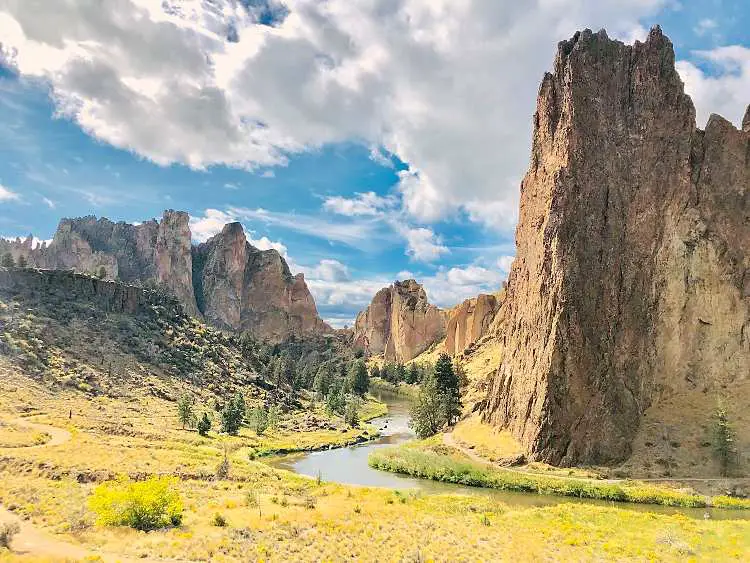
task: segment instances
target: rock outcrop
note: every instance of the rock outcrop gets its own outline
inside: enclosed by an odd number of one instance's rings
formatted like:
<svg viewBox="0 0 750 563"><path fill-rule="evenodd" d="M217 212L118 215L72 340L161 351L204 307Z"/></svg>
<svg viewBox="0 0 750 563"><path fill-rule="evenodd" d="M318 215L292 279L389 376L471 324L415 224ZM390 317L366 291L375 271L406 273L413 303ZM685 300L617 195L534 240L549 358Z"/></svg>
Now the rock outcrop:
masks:
<svg viewBox="0 0 750 563"><path fill-rule="evenodd" d="M468 299L452 309L448 313L445 348L447 353L453 356L461 353L481 338L488 330L497 312L499 304L498 298L494 295L481 294L476 297Z"/></svg>
<svg viewBox="0 0 750 563"><path fill-rule="evenodd" d="M542 79L535 118L531 165L521 185L520 218L516 233L517 251L501 313L504 357L496 372L484 408L485 418L514 432L534 458L556 464L611 463L626 458L645 409L687 388L705 392L708 417L721 387L748 378L750 371L750 119L747 115L741 131L719 116L712 114L704 131L696 129L694 108L675 69L673 46L656 26L645 41L630 46L609 39L605 32L585 31L560 44L553 71Z"/></svg>
<svg viewBox="0 0 750 563"><path fill-rule="evenodd" d="M251 332L257 337L273 341L282 340L292 334L301 334L313 332L331 332L330 328L318 316L315 304L301 274L293 277L282 256L274 249L262 251L248 244L242 225L238 223L226 224L221 233L193 249L193 275L199 308L209 323L230 330Z"/></svg>
<svg viewBox="0 0 750 563"><path fill-rule="evenodd" d="M16 260L23 254L30 266L55 270L72 270L135 285L157 284L168 289L178 300L188 314L205 317L208 322L223 329L250 332L258 338L280 341L292 334L300 335L307 332L328 332L332 330L319 318L314 301L302 276L292 276L285 261L275 250L261 251L249 245L241 225L237 223L226 225L222 232L206 243L192 247L188 213L167 210L159 222L152 220L136 225L89 216L77 219L62 219L50 246L33 247L32 239L0 242L0 253L11 252Z"/></svg>
<svg viewBox="0 0 750 563"><path fill-rule="evenodd" d="M373 354L383 354L386 360L391 361L405 362L414 358L444 337L446 321L445 313L428 302L426 293L421 285L412 279L401 282L397 281L392 285L379 291L365 310L360 312L356 318L353 337L355 346L360 347Z"/></svg>

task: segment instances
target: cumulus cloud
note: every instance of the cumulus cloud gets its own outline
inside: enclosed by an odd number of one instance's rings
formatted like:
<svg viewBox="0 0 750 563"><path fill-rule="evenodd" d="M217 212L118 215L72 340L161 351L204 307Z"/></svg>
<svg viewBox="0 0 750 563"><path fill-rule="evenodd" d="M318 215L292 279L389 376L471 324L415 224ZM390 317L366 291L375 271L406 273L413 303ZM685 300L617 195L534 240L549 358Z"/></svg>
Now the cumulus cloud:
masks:
<svg viewBox="0 0 750 563"><path fill-rule="evenodd" d="M4 186L0 184L0 202L11 201L20 201L20 195L12 191Z"/></svg>
<svg viewBox="0 0 750 563"><path fill-rule="evenodd" d="M677 61L677 69L685 85L686 92L691 96L696 106L697 122L700 127L704 127L711 113L717 113L739 126L746 108L750 100L750 48L737 45L722 47L706 51L697 51L693 54L713 66L712 73L705 72L693 63L688 61Z"/></svg>
<svg viewBox="0 0 750 563"><path fill-rule="evenodd" d="M335 142L354 140L383 149L408 164L410 170L401 174L398 187L406 210L419 221L435 221L463 208L475 220L503 230L513 224L520 177L527 165L534 100L542 73L550 67L557 42L583 27L607 27L611 35L626 38L639 28L638 20L667 4L669 0L561 0L534 2L487 0L370 0L362 3L349 0L285 0L283 9L278 2L124 0L106 3L91 0L59 3L50 11L46 0L5 0L0 8L1 57L17 67L21 74L49 80L58 112L70 118L95 137L163 164L179 162L199 169L216 163L251 168L285 164L289 154ZM385 157L379 148L372 158Z"/></svg>
<svg viewBox="0 0 750 563"><path fill-rule="evenodd" d="M420 227L405 230L404 234L407 244L406 254L415 260L425 262L433 262L438 259L443 255L451 252L446 246L442 244L441 240L431 229Z"/></svg>

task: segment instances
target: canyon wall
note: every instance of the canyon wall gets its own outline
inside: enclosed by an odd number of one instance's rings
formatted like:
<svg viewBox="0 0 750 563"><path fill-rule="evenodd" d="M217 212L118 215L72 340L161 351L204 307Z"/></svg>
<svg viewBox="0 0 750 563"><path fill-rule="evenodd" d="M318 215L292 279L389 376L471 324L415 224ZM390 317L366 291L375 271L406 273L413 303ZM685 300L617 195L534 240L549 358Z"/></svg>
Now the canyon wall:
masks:
<svg viewBox="0 0 750 563"><path fill-rule="evenodd" d="M320 319L313 299L301 275L292 276L284 259L275 250L261 251L248 243L241 225L234 222L206 243L192 247L188 213L169 210L164 212L161 221L151 220L136 225L88 216L83 218L62 220L51 243L33 247L32 238L13 241L0 240L0 255L10 251L16 261L22 255L32 267L54 270L72 270L136 285L156 284L165 287L176 297L188 314L205 317L210 324L231 331L247 331L259 338L278 342L292 334L301 335L307 332L331 332L330 328Z"/></svg>
<svg viewBox="0 0 750 563"><path fill-rule="evenodd" d="M452 356L460 354L486 334L497 312L500 302L495 295L481 294L476 297L467 299L459 305L450 310L447 315L445 351Z"/></svg>
<svg viewBox="0 0 750 563"><path fill-rule="evenodd" d="M552 73L545 75L539 90L530 167L522 183L516 257L511 269L498 332L504 358L495 373L483 410L484 419L511 430L535 459L557 464L614 463L627 457L645 410L677 393L696 389L704 395L707 420L723 388L750 378L750 108L740 131L724 118L712 114L703 132L696 128L694 108L675 69L673 46L656 26L645 41L629 46L589 29L560 44Z"/></svg>
<svg viewBox="0 0 750 563"><path fill-rule="evenodd" d="M372 354L383 354L387 361L405 362L414 358L444 337L445 333L446 317L445 313L428 302L426 292L414 279L398 281L377 293L368 307L357 315L353 331L354 344Z"/></svg>

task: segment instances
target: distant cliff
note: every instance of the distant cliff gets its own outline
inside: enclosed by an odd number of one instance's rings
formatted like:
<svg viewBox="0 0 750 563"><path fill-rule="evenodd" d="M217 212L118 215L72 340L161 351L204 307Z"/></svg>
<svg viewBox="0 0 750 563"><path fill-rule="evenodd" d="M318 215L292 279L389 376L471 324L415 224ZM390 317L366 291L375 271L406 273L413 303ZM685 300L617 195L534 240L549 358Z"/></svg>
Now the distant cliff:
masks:
<svg viewBox="0 0 750 563"><path fill-rule="evenodd" d="M447 353L453 356L461 353L481 338L488 331L500 305L500 300L495 295L481 294L476 297L468 299L448 312L447 318L445 349Z"/></svg>
<svg viewBox="0 0 750 563"><path fill-rule="evenodd" d="M0 254L10 252L16 260L22 255L30 266L59 270L73 270L137 285L157 284L166 288L179 300L186 312L194 316L204 316L208 322L220 328L237 331L248 331L259 338L278 341L293 334L301 335L307 332L326 332L332 330L319 318L313 298L301 276L292 276L284 259L275 250L261 251L248 244L241 225L237 223L227 225L222 232L206 243L192 247L188 213L167 210L159 222L152 220L136 225L89 216L76 219L62 219L51 243L33 248L32 239L12 241L0 240Z"/></svg>
<svg viewBox="0 0 750 563"><path fill-rule="evenodd" d="M379 291L366 309L358 314L353 331L354 344L373 354L383 354L388 361L406 362L414 358L444 337L446 320L445 313L428 302L426 293L421 285L411 278L402 282L397 281L392 285Z"/></svg>

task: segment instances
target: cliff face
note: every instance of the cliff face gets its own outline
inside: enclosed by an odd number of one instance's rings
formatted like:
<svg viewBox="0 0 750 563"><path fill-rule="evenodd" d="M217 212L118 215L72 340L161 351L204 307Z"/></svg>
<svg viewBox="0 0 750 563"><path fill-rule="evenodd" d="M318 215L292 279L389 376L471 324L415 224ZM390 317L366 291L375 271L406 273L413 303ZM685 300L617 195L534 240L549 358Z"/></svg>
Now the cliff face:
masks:
<svg viewBox="0 0 750 563"><path fill-rule="evenodd" d="M499 301L494 295L481 294L476 297L468 299L451 310L448 314L446 333L446 352L451 355L457 355L479 340L488 330L498 309Z"/></svg>
<svg viewBox="0 0 750 563"><path fill-rule="evenodd" d="M88 217L62 220L51 244L33 249L31 239L0 242L0 252L10 251L16 259L23 254L30 266L58 270L72 270L97 275L103 271L106 277L130 284L157 283L169 289L183 306L186 312L194 316L204 315L209 324L229 330L249 331L260 338L279 340L291 335L332 330L318 316L314 301L302 277L292 276L284 259L275 251L261 251L248 244L241 225L237 223L226 225L222 232L206 243L192 248L188 213L167 210L159 222L152 220L136 225Z"/></svg>
<svg viewBox="0 0 750 563"><path fill-rule="evenodd" d="M714 402L717 389L749 376L750 359L750 117L741 131L719 116L712 115L704 132L696 129L694 108L675 69L672 44L656 27L645 42L628 46L587 30L560 44L553 72L543 78L535 114L532 161L521 187L520 218L516 233L517 254L509 277L507 297L500 312L504 359L496 373L485 405L484 418L512 430L536 459L561 464L614 462L626 458L645 409L678 392L701 388Z"/></svg>
<svg viewBox="0 0 750 563"><path fill-rule="evenodd" d="M257 337L274 341L282 340L292 334L333 331L318 316L314 301L301 274L293 277L285 261L276 250L261 251L248 243L240 223L232 223L225 226L223 231L193 250L195 264L193 272L200 309L208 322L226 329L251 332Z"/></svg>
<svg viewBox="0 0 750 563"><path fill-rule="evenodd" d="M412 359L444 337L446 320L444 312L428 302L424 288L414 280L405 280L383 289L377 293L368 307L357 315L354 328L354 344L374 354L384 354L386 360L404 362Z"/></svg>

